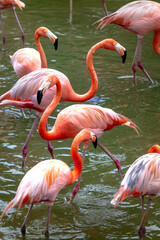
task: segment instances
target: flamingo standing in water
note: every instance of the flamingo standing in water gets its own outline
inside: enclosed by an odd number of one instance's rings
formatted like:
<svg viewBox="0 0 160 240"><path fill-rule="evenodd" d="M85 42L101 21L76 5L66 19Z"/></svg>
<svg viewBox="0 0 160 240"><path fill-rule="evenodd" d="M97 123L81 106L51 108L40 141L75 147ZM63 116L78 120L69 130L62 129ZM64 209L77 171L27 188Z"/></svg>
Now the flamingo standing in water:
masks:
<svg viewBox="0 0 160 240"><path fill-rule="evenodd" d="M37 92L40 87L47 76L51 75L56 75L59 79L61 83L62 87L62 93L60 101L66 101L83 102L92 98L95 94L98 88L98 80L93 64L93 55L99 48L103 48L107 50L111 50L116 51L121 55L123 63L125 62L126 56L126 51L124 47L119 44L119 43L112 39L106 39L94 45L90 50L87 55L86 61L88 70L90 74L91 78L91 86L88 92L82 95L75 93L72 87L68 78L62 73L58 71L53 69L43 68L30 73L26 75L19 79L15 85L7 92L0 96L0 105L12 105L16 107L23 108L36 109L36 117L26 141L22 149L23 158L22 161L22 166L24 166L27 153L27 148L30 138L42 112L44 111L51 102L56 91L56 87L54 86L48 89L45 94L40 105L37 102ZM53 149L51 145L48 145L48 149L50 152L52 157L54 158Z"/></svg>
<svg viewBox="0 0 160 240"><path fill-rule="evenodd" d="M136 84L136 64L144 73L151 83L153 82L151 78L147 72L144 68L141 62L142 42L144 35L148 33L149 32L154 31L154 36L152 44L153 50L158 54L160 54L160 49L159 45L160 41L160 3L158 3L153 1L149 1L145 0L147 1L134 1L127 4L122 7L115 12L98 20L97 22L101 22L100 23L98 27L102 26L102 28L106 25L111 24L115 24L122 28L126 29L135 34L138 36L137 46L135 52L135 53L132 64L132 68L134 80L135 86Z"/></svg>
<svg viewBox="0 0 160 240"><path fill-rule="evenodd" d="M57 105L60 100L61 94L61 86L57 84L57 91L51 103L44 112L40 120L38 129L41 137L44 139L49 141L70 138L74 138L81 130L85 128L89 129L93 132L99 137L103 134L103 132L111 129L119 125L126 125L134 129L138 133L136 126L130 119L122 115L117 113L110 109L101 107L96 105L81 104L72 105L62 110L58 115L55 122L53 129L47 132L46 126L48 119L50 115ZM40 105L42 97L46 95L45 94L46 88L50 88L52 85L52 80L55 85L54 79L48 78L42 85L39 90L37 94L37 100ZM120 162L98 141L98 144L106 154L110 156L114 161L122 179L123 179ZM73 190L72 195L70 202L72 202L79 189L80 185L80 176L77 183L77 184ZM83 144L83 161L84 161L86 149L90 143L85 141Z"/></svg>
<svg viewBox="0 0 160 240"><path fill-rule="evenodd" d="M24 40L25 36L22 28L17 15L15 9L15 8L18 4L18 6L22 11L22 7L25 7L25 4L22 2L18 0L0 0L0 18L1 28L3 36L3 48L5 48L5 44L6 40L4 31L2 19L1 14L1 10L8 9L8 8L12 8L14 14L18 24L21 32L22 38L23 48L24 46Z"/></svg>
<svg viewBox="0 0 160 240"><path fill-rule="evenodd" d="M35 32L34 37L35 41L38 51L33 48L23 48L16 51L13 55L14 56L10 56L11 60L14 70L19 78L31 72L41 68L47 68L47 61L46 56L43 49L39 39L41 37L49 38L53 43L55 47L55 50L57 50L58 46L58 40L57 36L50 31L50 30L45 27L39 27Z"/></svg>
<svg viewBox="0 0 160 240"><path fill-rule="evenodd" d="M144 224L150 206L152 201L160 191L160 146L158 145L154 145L148 150L148 154L146 154L140 157L130 166L125 175L120 187L118 191L111 202L114 206L117 206L119 202L120 202L127 198L132 197L141 197L142 199L142 215L140 227L139 226L138 232L140 236L141 237L146 231ZM149 195L149 199L147 207L145 211L144 210L144 196L147 196L145 195Z"/></svg>
<svg viewBox="0 0 160 240"><path fill-rule="evenodd" d="M66 186L71 184L75 182L75 181L79 176L82 170L83 163L81 157L78 152L79 144L83 141L92 141L96 148L96 137L94 133L87 129L83 129L74 139L71 148L71 156L75 164L73 171L66 163L60 160L53 159L51 160L44 160L37 164L27 172L21 181L17 190L16 194L14 198L6 207L0 217L1 219L9 208L13 207L18 206L18 210L26 204L30 204L30 207L21 228L22 235L25 235L26 230L26 226L30 212L32 208L34 203L42 202L46 202L48 205L48 209L47 222L46 227L45 236L49 236L49 228L51 208L55 200L58 193L62 189Z"/></svg>

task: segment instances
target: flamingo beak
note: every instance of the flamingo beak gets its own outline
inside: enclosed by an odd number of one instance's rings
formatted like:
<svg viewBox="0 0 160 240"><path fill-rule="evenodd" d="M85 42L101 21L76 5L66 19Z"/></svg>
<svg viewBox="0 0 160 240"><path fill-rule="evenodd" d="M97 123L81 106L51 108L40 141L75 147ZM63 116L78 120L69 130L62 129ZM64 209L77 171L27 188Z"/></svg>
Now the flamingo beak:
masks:
<svg viewBox="0 0 160 240"><path fill-rule="evenodd" d="M127 51L125 49L124 51L124 55L120 57L122 57L122 63L125 63L127 55Z"/></svg>
<svg viewBox="0 0 160 240"><path fill-rule="evenodd" d="M56 51L58 48L58 38L56 38L55 41L54 46Z"/></svg>
<svg viewBox="0 0 160 240"><path fill-rule="evenodd" d="M92 142L95 149L97 147L97 143L98 141L96 136L95 135L96 139L96 140Z"/></svg>
<svg viewBox="0 0 160 240"><path fill-rule="evenodd" d="M37 93L37 100L38 104L40 104L42 100L43 95L43 91L44 89L40 90L38 90Z"/></svg>

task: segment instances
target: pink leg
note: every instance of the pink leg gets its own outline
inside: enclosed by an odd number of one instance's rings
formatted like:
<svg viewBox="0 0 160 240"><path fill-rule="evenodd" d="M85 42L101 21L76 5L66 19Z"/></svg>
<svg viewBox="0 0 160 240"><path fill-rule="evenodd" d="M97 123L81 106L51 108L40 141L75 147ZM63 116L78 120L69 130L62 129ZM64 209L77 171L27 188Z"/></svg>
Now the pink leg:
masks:
<svg viewBox="0 0 160 240"><path fill-rule="evenodd" d="M113 160L114 161L117 168L119 172L121 179L122 180L123 180L123 176L121 170L121 166L120 161L109 152L98 140L97 142L98 146Z"/></svg>
<svg viewBox="0 0 160 240"><path fill-rule="evenodd" d="M22 149L22 157L23 155L22 164L22 169L24 167L25 163L25 159L27 154L27 150L28 144L29 142L34 129L39 119L39 115L38 117L37 115L34 121L31 129L29 133L25 143Z"/></svg>
<svg viewBox="0 0 160 240"><path fill-rule="evenodd" d="M107 17L108 13L106 5L105 0L101 0L106 14Z"/></svg>
<svg viewBox="0 0 160 240"><path fill-rule="evenodd" d="M134 80L134 85L138 84L137 83L136 78L136 71L137 69L136 64L137 66L136 61L140 46L142 43L140 40L139 36L138 38L137 44L136 48L133 60L132 64L132 68Z"/></svg>
<svg viewBox="0 0 160 240"><path fill-rule="evenodd" d="M22 38L22 45L24 48L24 41L25 37L24 32L22 28L17 15L15 9L15 7L12 8L15 16L20 29Z"/></svg>
<svg viewBox="0 0 160 240"><path fill-rule="evenodd" d="M72 0L70 0L70 23L72 23L72 14L73 4Z"/></svg>
<svg viewBox="0 0 160 240"><path fill-rule="evenodd" d="M72 192L72 195L70 199L69 203L72 203L76 195L79 190L80 186L81 174L80 175L78 179L77 183ZM83 149L82 163L83 162L84 163L86 149Z"/></svg>
<svg viewBox="0 0 160 240"><path fill-rule="evenodd" d="M5 49L5 44L6 40L4 31L2 19L1 12L0 13L0 17L1 27L3 38L3 49Z"/></svg>
<svg viewBox="0 0 160 240"><path fill-rule="evenodd" d="M141 58L142 46L142 40L140 37L139 41L140 41L139 53L137 66L140 68L149 80L152 84L153 82L153 81L150 77L146 70L144 68L141 62Z"/></svg>
<svg viewBox="0 0 160 240"><path fill-rule="evenodd" d="M26 116L23 108L20 108L22 114L25 119L26 117Z"/></svg>
<svg viewBox="0 0 160 240"><path fill-rule="evenodd" d="M151 205L152 199L149 198L148 204L146 209L144 213L144 210L142 210L143 214L141 221L140 228L139 226L138 232L139 236L141 236L145 234L146 233L146 229L144 225L144 223L148 213L150 205Z"/></svg>
<svg viewBox="0 0 160 240"><path fill-rule="evenodd" d="M54 159L54 150L50 142L51 141L47 141L47 147L53 159ZM47 132L48 130L48 123L46 126Z"/></svg>
<svg viewBox="0 0 160 240"><path fill-rule="evenodd" d="M33 205L34 204L31 204L26 216L22 225L21 230L22 235L25 236L26 230L26 226L29 216L30 213L32 209Z"/></svg>
<svg viewBox="0 0 160 240"><path fill-rule="evenodd" d="M48 209L47 222L45 234L46 237L49 237L49 228L50 220L51 206L49 206Z"/></svg>

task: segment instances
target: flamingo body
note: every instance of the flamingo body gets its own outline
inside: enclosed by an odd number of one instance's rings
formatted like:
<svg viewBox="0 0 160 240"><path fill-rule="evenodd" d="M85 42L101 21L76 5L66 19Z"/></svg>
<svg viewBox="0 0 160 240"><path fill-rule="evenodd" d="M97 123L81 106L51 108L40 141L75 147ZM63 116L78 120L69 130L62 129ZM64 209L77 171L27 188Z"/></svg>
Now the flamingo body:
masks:
<svg viewBox="0 0 160 240"><path fill-rule="evenodd" d="M149 32L154 31L154 36L152 45L155 52L159 54L160 54L160 49L159 45L160 39L160 3L159 3L152 1L133 1L123 6L115 12L107 16L106 16L96 22L100 22L99 27L101 26L102 28L106 25L110 24L114 24L118 25L118 26L128 30L133 33L138 35L138 39L137 46L135 52L134 58L133 59L132 68L134 79L135 85L136 83L136 65L141 69L149 80L151 82L153 82L151 78L147 72L144 68L141 62L142 40L145 34ZM136 63L137 60L137 65Z"/></svg>
<svg viewBox="0 0 160 240"><path fill-rule="evenodd" d="M125 175L123 181L122 179L121 185L118 191L111 202L114 206L116 206L122 201L127 198L134 197L142 197L142 217L141 224L138 231L139 235L143 235L146 231L144 225L144 224L151 202L156 196L160 191L160 146L158 145L154 145L149 149L148 153L140 157L130 166ZM148 195L149 197L148 205L145 212L144 211L144 196L145 196Z"/></svg>
<svg viewBox="0 0 160 240"><path fill-rule="evenodd" d="M16 107L25 108L35 109L38 112L43 112L51 102L56 91L56 87L55 85L48 89L47 90L42 101L40 106L37 102L37 92L40 87L48 76L52 75L56 75L60 81L61 82L62 90L62 94L61 101L71 101L70 94L69 96L68 92L73 92L69 79L67 78L65 74L56 70L47 68L47 69L43 68L43 69L36 70L26 75L19 79L9 91L4 94L0 96L0 105L12 105Z"/></svg>
<svg viewBox="0 0 160 240"><path fill-rule="evenodd" d="M31 72L41 68L41 61L39 53L37 50L30 48L24 48L15 52L13 56L10 56L13 68L19 78L20 78L25 75Z"/></svg>
<svg viewBox="0 0 160 240"><path fill-rule="evenodd" d="M41 137L48 140L52 140L57 139L74 138L78 132L85 128L89 129L92 131L99 137L103 134L103 132L111 129L117 126L122 124L127 125L131 127L136 128L134 123L129 119L124 116L119 114L108 108L104 108L96 105L82 104L75 104L77 105L72 105L62 110L58 115L55 122L54 127L49 133L50 134L45 134L45 132L41 131L40 132ZM39 129L40 131L41 125L41 121L43 120L40 120Z"/></svg>

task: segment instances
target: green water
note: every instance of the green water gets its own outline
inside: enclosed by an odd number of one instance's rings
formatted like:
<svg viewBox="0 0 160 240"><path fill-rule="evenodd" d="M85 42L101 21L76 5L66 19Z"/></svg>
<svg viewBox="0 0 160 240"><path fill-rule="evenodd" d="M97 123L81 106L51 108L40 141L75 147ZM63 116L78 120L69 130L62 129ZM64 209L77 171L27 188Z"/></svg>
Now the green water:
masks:
<svg viewBox="0 0 160 240"><path fill-rule="evenodd" d="M109 108L132 119L139 128L139 136L131 129L125 126L120 126L103 134L101 141L121 162L123 175L132 162L140 156L146 153L150 146L159 142L159 129L160 121L159 114L160 110L159 105L159 65L160 57L152 49L152 41L153 33L149 33L144 39L143 43L142 62L154 81L152 86L141 72L137 70L137 77L138 85L134 88L131 68L137 37L129 32L112 25L96 31L96 25L91 24L105 14L100 0L91 0L85 1L81 0L73 1L73 22L69 23L69 0L58 1L54 0L29 1L24 1L26 5L24 11L16 10L25 33L25 47L35 47L34 38L34 31L41 26L45 26L57 35L59 39L58 51L55 51L49 40L43 38L41 41L46 53L49 68L55 68L68 76L75 91L82 94L88 90L90 85L90 78L85 62L86 54L94 44L106 38L113 38L127 48L127 60L124 66L118 54L114 52L102 50L97 51L94 57L94 64L99 80L99 88L94 99L87 102ZM120 178L117 170L111 159L102 152L99 148L95 149L90 145L87 151L83 172L80 190L72 205L68 204L74 184L63 189L59 194L52 209L50 228L50 239L93 239L97 240L106 239L138 239L137 230L140 223L140 198L124 200L115 210L110 203L120 184ZM36 128L29 145L25 169L21 169L21 150L28 134L35 116L34 111L25 110L27 117L23 118L20 111L12 106L0 107L0 206L1 212L14 196L19 183L26 172L38 162L50 158L45 142L40 137ZM47 212L46 204L42 203L34 206L29 219L25 238L21 237L20 227L27 212L28 206L19 211L18 217L16 217L16 208L9 210L0 223L0 239L6 240L11 239L45 239L44 235ZM2 12L4 26L6 37L6 50L1 50L0 59L0 95L9 90L18 79L12 68L9 57L18 49L22 47L22 43L19 30L12 11L9 9ZM159 239L160 235L159 220L159 197L153 201L146 223L147 232L144 239ZM69 166L74 167L70 155L71 138L67 140L52 142L56 158L67 162ZM49 120L49 126L52 127L57 114L61 110L72 103L61 102L56 109ZM128 1L107 1L108 12L113 12ZM2 42L0 42L0 48L2 48Z"/></svg>

